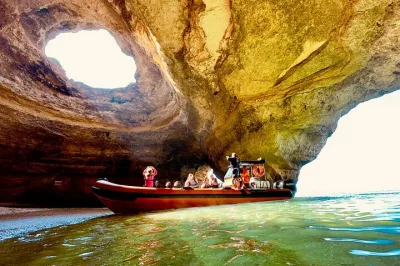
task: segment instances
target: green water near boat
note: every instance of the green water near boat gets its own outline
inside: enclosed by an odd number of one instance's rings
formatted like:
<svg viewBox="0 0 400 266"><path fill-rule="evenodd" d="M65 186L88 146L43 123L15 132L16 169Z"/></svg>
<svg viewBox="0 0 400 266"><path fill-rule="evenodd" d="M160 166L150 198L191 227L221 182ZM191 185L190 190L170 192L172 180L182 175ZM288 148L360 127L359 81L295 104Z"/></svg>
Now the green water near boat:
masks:
<svg viewBox="0 0 400 266"><path fill-rule="evenodd" d="M296 198L289 201L244 204L185 209L146 213L130 216L113 215L94 219L78 224L39 231L0 242L0 265L237 265L400 265L400 193L370 194L347 197Z"/></svg>

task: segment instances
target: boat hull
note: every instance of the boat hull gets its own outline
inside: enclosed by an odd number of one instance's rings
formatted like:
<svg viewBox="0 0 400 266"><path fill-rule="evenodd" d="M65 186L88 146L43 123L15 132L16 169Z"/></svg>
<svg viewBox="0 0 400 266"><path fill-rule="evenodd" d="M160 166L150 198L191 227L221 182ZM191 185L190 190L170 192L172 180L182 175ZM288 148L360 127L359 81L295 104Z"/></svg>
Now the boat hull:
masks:
<svg viewBox="0 0 400 266"><path fill-rule="evenodd" d="M103 204L115 213L132 213L159 210L198 207L215 205L230 204L235 204L266 201L285 200L292 198L294 196L291 190L287 189L277 189L255 190L241 189L241 190L217 188L197 189L153 188L128 186L120 185L105 181L97 181L92 188L93 192Z"/></svg>

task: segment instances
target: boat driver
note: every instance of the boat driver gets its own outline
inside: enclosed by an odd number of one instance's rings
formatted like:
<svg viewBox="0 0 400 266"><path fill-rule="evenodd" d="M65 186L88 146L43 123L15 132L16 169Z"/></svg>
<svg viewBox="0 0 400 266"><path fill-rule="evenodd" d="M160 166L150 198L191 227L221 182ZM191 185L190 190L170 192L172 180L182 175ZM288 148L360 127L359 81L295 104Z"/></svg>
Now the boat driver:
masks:
<svg viewBox="0 0 400 266"><path fill-rule="evenodd" d="M230 156L226 156L226 159L230 162L230 166L228 167L232 168L232 179L233 177L232 184L233 185L232 187L236 189L241 189L243 185L243 183L242 179L240 175L240 170L239 168L240 164L240 160L236 153L231 153L233 154L229 157Z"/></svg>
<svg viewBox="0 0 400 266"><path fill-rule="evenodd" d="M240 175L239 167L240 163L240 160L236 153L231 153L233 154L229 157L230 156L226 156L226 159L230 162L230 166L233 170L232 172L232 176L233 178L241 176Z"/></svg>

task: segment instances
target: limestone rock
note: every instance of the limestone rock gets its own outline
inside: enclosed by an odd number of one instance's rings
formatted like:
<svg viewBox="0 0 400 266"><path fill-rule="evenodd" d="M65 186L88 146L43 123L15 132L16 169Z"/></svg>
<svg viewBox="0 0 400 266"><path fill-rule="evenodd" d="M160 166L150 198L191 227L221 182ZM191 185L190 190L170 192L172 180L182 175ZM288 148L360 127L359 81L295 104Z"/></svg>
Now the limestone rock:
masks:
<svg viewBox="0 0 400 266"><path fill-rule="evenodd" d="M234 152L247 159L266 157L271 179L296 178L302 166L316 158L329 136L334 132L338 119L359 103L398 89L400 84L400 2L387 0L331 1L307 1L275 0L269 1L229 0L102 0L44 0L24 1L0 0L0 201L24 199L32 200L39 195L52 195L67 202L90 202L90 185L100 176L128 184L142 184L141 170L148 165L155 165L159 170L159 179L181 176L183 169L196 169L205 163L222 173L226 168L225 155ZM123 52L134 57L137 64L136 83L116 90L99 90L69 80L57 62L46 57L44 51L46 43L60 32L101 29L108 30L117 40ZM63 185L55 187L54 182L61 180Z"/></svg>

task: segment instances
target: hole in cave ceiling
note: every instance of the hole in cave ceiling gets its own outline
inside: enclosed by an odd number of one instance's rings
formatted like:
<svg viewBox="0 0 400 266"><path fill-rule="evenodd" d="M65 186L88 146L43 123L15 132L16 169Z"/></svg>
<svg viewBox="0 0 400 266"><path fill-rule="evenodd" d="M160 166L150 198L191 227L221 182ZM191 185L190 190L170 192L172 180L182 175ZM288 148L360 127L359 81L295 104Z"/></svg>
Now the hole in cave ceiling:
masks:
<svg viewBox="0 0 400 266"><path fill-rule="evenodd" d="M47 43L45 50L46 55L57 60L65 71L68 78L75 81L81 82L91 87L95 88L112 89L125 87L132 83L136 82L135 78L136 66L134 58L124 54L113 36L107 30L80 31L75 33L61 33Z"/></svg>

